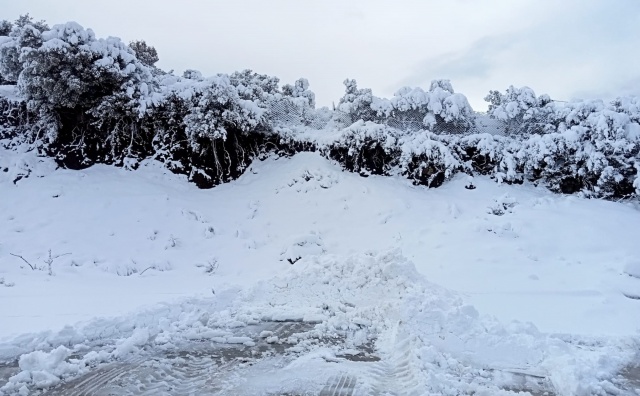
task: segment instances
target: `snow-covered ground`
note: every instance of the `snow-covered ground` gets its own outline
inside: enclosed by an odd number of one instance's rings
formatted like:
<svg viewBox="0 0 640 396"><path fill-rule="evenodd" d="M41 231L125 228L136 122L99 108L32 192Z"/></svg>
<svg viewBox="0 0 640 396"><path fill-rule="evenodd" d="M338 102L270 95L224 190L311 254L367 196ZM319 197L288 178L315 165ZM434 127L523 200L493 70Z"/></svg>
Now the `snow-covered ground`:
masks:
<svg viewBox="0 0 640 396"><path fill-rule="evenodd" d="M20 355L20 374L7 380L0 394L37 389L85 373L100 364L122 360L125 355L193 339L255 345L256 339L231 329L275 321L314 322L313 337L293 341L295 359L280 363L278 375L253 367L254 385L231 380L235 394L288 391L293 377L311 391L335 376L368 391L428 394L464 392L509 393L508 378L495 373L517 373L548 380L556 394L603 394L616 391L614 374L636 358L640 325L640 257L635 229L640 222L640 211L631 204L555 195L538 187L500 185L487 178L474 178L475 189L466 189L467 176L461 176L437 189L419 188L400 178L357 176L312 152L257 162L239 180L208 190L200 190L151 161L134 172L101 165L81 171L56 169L51 160L12 151L1 151L0 164L0 360L10 361ZM365 363L345 362L335 356L371 342L380 358L376 371L388 373L386 381L377 381ZM345 345L329 347L310 342L338 331L347 332ZM410 367L408 381L393 383L393 364ZM112 346L96 350L94 342Z"/></svg>

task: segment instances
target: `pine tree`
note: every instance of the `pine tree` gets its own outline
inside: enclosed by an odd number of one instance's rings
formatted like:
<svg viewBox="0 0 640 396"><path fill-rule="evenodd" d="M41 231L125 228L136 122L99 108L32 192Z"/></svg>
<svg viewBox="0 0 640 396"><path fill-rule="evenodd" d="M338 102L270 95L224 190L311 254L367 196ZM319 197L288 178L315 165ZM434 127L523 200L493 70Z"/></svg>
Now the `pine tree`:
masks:
<svg viewBox="0 0 640 396"><path fill-rule="evenodd" d="M152 67L159 61L159 57L157 52L154 47L149 45L143 40L137 40L129 42L129 47L133 50L138 60L144 64L148 66Z"/></svg>

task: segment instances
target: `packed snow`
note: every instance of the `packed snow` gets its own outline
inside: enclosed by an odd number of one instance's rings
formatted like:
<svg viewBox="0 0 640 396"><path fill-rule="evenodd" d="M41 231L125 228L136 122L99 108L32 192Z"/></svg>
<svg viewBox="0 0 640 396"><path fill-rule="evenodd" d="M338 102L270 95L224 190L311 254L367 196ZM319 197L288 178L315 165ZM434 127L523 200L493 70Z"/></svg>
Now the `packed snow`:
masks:
<svg viewBox="0 0 640 396"><path fill-rule="evenodd" d="M457 176L437 190L413 185L401 177L360 177L313 153L255 161L239 180L203 191L153 161L145 161L136 172L98 164L82 171L56 169L54 161L25 152L3 150L0 154L0 214L0 300L0 361L19 359L19 372L0 385L0 392L25 394L64 382L102 364L125 359L153 346L166 348L180 340L208 340L215 343L255 345L256 339L229 330L266 321L298 321L316 323L313 335L348 332L345 350L333 351L315 345L310 338L290 339L298 360L287 363L297 368L301 381L319 364L373 340L383 363L397 361L412 367L410 382L379 385L356 363L338 365L365 389L403 387L424 395L457 392L507 393L509 376L486 375L486 369L549 378L557 395L595 394L618 388L611 382L620 369L632 362L639 350L640 284L635 228L640 222L640 213L635 205L559 195L531 185L510 186L482 177ZM264 372L254 378L265 389L285 385ZM336 374L335 369L318 369L320 380ZM262 335L268 344L282 341L268 331ZM111 347L86 350L97 341ZM251 386L237 394L255 394ZM281 382L292 378L282 371ZM307 387L318 386L308 377Z"/></svg>

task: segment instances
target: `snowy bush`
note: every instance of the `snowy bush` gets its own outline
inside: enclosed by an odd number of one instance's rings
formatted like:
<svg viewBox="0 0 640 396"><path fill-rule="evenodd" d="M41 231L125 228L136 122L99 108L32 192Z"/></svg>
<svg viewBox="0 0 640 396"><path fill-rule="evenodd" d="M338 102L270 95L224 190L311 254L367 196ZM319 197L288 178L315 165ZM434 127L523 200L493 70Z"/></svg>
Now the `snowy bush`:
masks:
<svg viewBox="0 0 640 396"><path fill-rule="evenodd" d="M19 17L13 24L7 21L2 21L0 28L0 75L5 82L15 84L18 80L20 74L24 67L24 62L23 55L39 47L42 43L41 33L49 29L44 21L36 22L27 14Z"/></svg>
<svg viewBox="0 0 640 396"><path fill-rule="evenodd" d="M489 102L489 115L501 121L505 124L507 134L511 135L518 134L522 134L543 133L547 125L546 123L549 112L553 110L553 104L548 95L544 95L537 97L532 89L528 87L517 88L510 86L503 95L497 91L492 91L485 97L485 101Z"/></svg>
<svg viewBox="0 0 640 396"><path fill-rule="evenodd" d="M250 88L242 91L232 85L229 76L222 75L206 80L207 84L198 95L193 106L185 118L186 130L190 144L197 147L201 144L201 140L227 140L229 134L247 132L256 128L264 119L265 108L250 99L241 99L241 93L249 97L253 96L255 92L248 92ZM243 84L239 87L245 88Z"/></svg>
<svg viewBox="0 0 640 396"><path fill-rule="evenodd" d="M346 169L363 174L374 174L383 175L388 174L397 163L397 147L398 131L388 127L370 122L359 121L341 131L339 137L333 142L329 144L328 151L329 156L342 164Z"/></svg>
<svg viewBox="0 0 640 396"><path fill-rule="evenodd" d="M30 109L39 115L33 124L32 132L36 133L31 140L43 143L46 149L63 165L74 168L83 167L95 162L118 162L136 150L145 151L138 120L153 101L153 88L152 77L148 68L137 60L133 51L117 38L96 39L93 31L84 28L76 23L61 24L41 33L41 45L36 48L23 48L20 57L24 66L18 78L18 86Z"/></svg>
<svg viewBox="0 0 640 396"><path fill-rule="evenodd" d="M371 89L358 89L356 80L352 79L346 79L343 83L345 86L345 94L340 100L337 109L340 112L348 116L349 124L359 121L375 121L380 119L376 116L376 112L372 108L372 104L375 98L373 97Z"/></svg>
<svg viewBox="0 0 640 396"><path fill-rule="evenodd" d="M559 103L526 87L509 87L504 94L494 90L488 94L489 113L482 117L473 112L465 96L455 92L449 80L433 80L428 89L403 86L390 99L375 97L370 89L359 88L355 80L345 79L345 93L334 110L315 108L315 96L305 78L280 86L278 78L247 70L204 78L200 72L188 69L181 77L156 69L157 52L142 40L126 45L116 38L98 39L92 31L72 22L50 28L24 15L14 23L0 22L0 74L5 82L17 83L18 92L0 88L0 138L5 146L26 143L55 158L60 165L78 169L96 163L111 163L134 170L145 157L160 160L171 171L183 174L204 189L239 177L254 159L273 153L289 156L301 151L316 151L340 163L346 169L364 175L403 175L417 184L437 187L458 172L493 176L498 182L517 183L528 181L547 186L553 191L613 199L637 197L640 190L640 98L621 97L608 104L597 100Z"/></svg>
<svg viewBox="0 0 640 396"><path fill-rule="evenodd" d="M465 96L454 92L449 80L433 80L429 92L419 88L404 87L397 91L392 99L376 99L372 105L377 114L384 116L385 123L393 127L405 130L419 130L426 129L433 132L448 133L463 133L469 130L473 123L473 112Z"/></svg>
<svg viewBox="0 0 640 396"><path fill-rule="evenodd" d="M602 101L581 101L554 106L554 110L549 117L553 130L547 133L530 135L521 145L518 155L529 179L542 179L551 190L567 193L585 191L593 195L603 197L629 197L635 193L634 183L637 177L636 165L640 148L640 126L627 113L616 107L615 103L606 106Z"/></svg>
<svg viewBox="0 0 640 396"><path fill-rule="evenodd" d="M129 43L129 47L133 50L135 54L137 59L144 64L148 66L154 66L159 60L158 54L156 50L153 46L148 45L144 40L137 40Z"/></svg>
<svg viewBox="0 0 640 396"><path fill-rule="evenodd" d="M23 127L28 126L30 115L25 102L16 101L0 96L0 140L5 139L18 138L20 133L24 132Z"/></svg>
<svg viewBox="0 0 640 396"><path fill-rule="evenodd" d="M165 162L172 171L187 174L199 187L210 187L238 177L256 156L263 152L263 147L271 129L266 115L272 98L278 96L277 79L246 70L232 75L219 75L206 79L176 78L168 75L159 80L163 97L149 112L143 124L153 132L154 157Z"/></svg>
<svg viewBox="0 0 640 396"><path fill-rule="evenodd" d="M365 121L371 121L387 125L393 128L409 131L416 131L426 129L435 132L443 132L464 133L472 127L474 118L472 109L465 96L454 92L449 80L433 80L430 88L427 92L420 88L404 87L397 91L391 99L374 97L370 89L358 89L356 81L347 79L344 83L346 91L338 106L339 111L349 115L350 122Z"/></svg>

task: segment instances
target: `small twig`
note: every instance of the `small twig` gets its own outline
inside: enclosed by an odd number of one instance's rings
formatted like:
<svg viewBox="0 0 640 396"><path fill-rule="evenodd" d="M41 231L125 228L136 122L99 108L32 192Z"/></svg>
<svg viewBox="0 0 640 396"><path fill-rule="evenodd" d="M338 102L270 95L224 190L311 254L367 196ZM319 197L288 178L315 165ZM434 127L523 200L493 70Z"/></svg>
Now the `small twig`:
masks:
<svg viewBox="0 0 640 396"><path fill-rule="evenodd" d="M151 267L148 267L141 272L140 273L139 275L141 275L146 271L150 269L155 269L155 267L153 266L149 266Z"/></svg>
<svg viewBox="0 0 640 396"><path fill-rule="evenodd" d="M17 257L21 259L26 263L27 263L32 270L36 270L36 268L30 263L25 259L22 256L11 253L8 253L11 255Z"/></svg>
<svg viewBox="0 0 640 396"><path fill-rule="evenodd" d="M52 256L52 252L49 248L48 254L48 258L44 261L48 268L48 272L49 276L53 276L52 265L54 261L54 260L58 258L66 255L70 255L72 253L66 253L58 255Z"/></svg>

